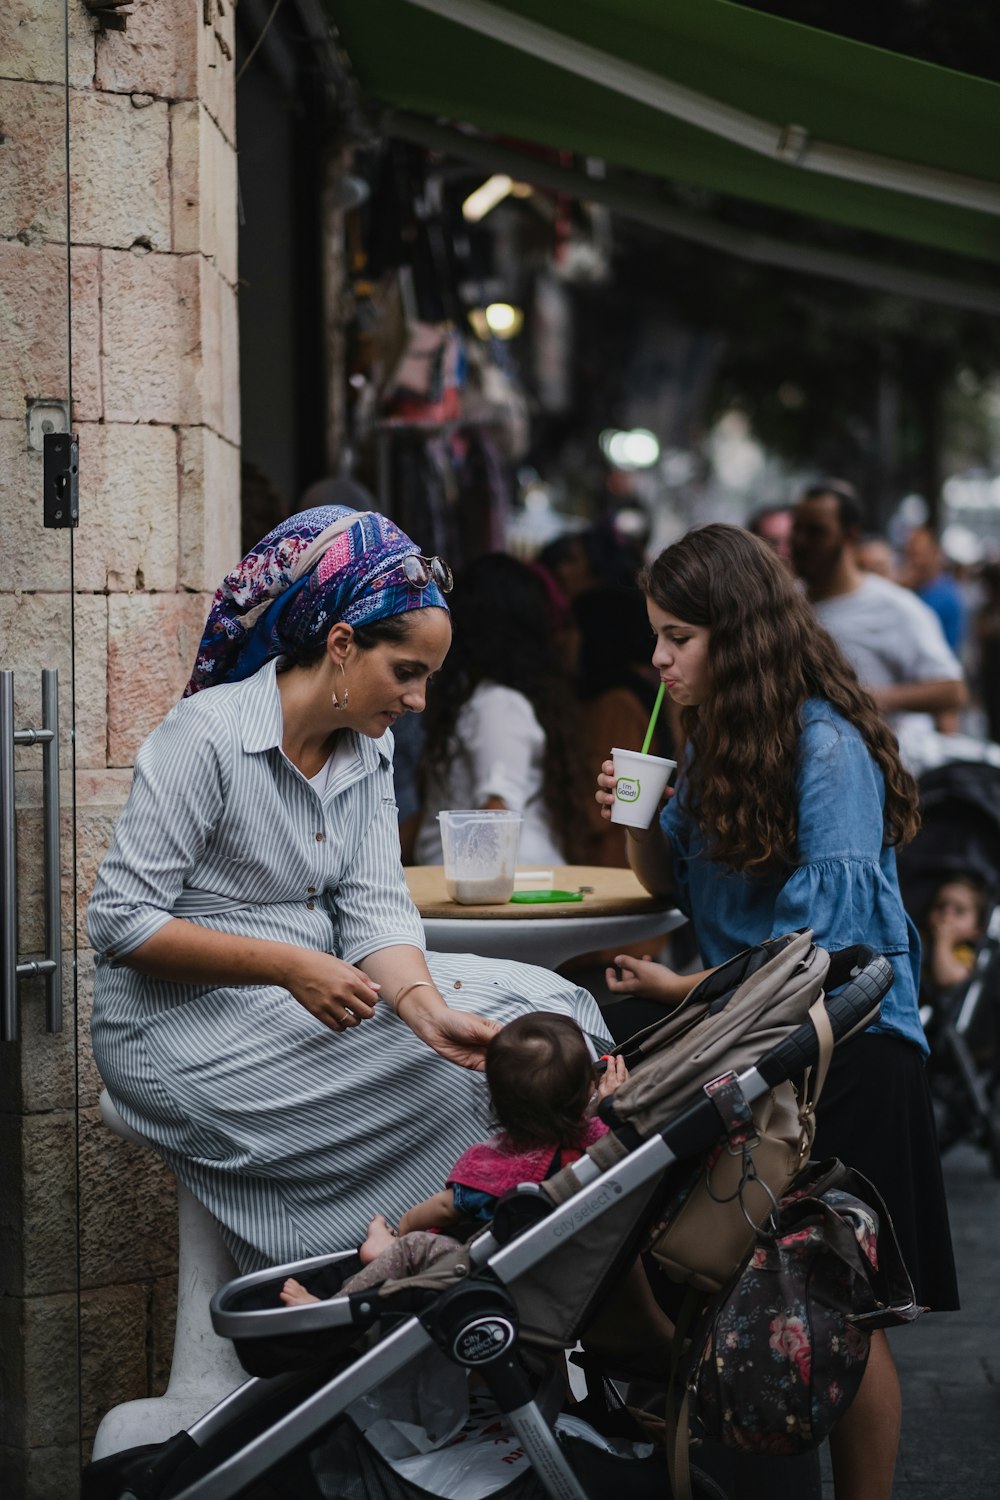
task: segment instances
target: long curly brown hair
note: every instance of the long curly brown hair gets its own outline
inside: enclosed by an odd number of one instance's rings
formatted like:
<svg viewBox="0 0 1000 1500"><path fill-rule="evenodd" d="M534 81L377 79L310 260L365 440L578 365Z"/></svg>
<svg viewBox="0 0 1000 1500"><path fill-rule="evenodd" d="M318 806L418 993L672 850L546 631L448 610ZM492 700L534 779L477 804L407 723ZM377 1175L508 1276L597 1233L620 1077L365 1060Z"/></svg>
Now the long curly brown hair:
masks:
<svg viewBox="0 0 1000 1500"><path fill-rule="evenodd" d="M689 532L642 571L638 585L658 607L686 623L707 628L712 692L698 707L685 707L681 720L692 750L685 772L687 806L706 839L713 858L735 870L757 873L794 861L797 838L795 776L802 707L808 698L822 698L856 727L885 779L884 844L901 844L913 837L919 825L916 783L900 763L896 741L872 699L830 635L818 624L806 599L766 544L735 525L712 524Z"/></svg>

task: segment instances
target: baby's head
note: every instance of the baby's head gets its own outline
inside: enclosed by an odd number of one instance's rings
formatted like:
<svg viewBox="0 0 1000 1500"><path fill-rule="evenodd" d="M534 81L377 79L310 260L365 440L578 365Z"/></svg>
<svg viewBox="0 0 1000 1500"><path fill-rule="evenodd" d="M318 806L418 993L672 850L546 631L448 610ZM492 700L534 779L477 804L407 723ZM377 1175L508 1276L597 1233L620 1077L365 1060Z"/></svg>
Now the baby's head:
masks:
<svg viewBox="0 0 1000 1500"><path fill-rule="evenodd" d="M484 1061L494 1118L518 1149L533 1149L540 1146L569 1147L579 1143L585 1111L594 1088L594 1068L584 1037L576 1023L564 1016L540 1012L520 1016L502 1028L488 1044Z"/></svg>
<svg viewBox="0 0 1000 1500"><path fill-rule="evenodd" d="M988 903L986 890L982 882L973 875L960 874L945 880L934 892L927 912L928 922L946 917L954 924L953 932L956 941L974 943L981 937L985 927Z"/></svg>

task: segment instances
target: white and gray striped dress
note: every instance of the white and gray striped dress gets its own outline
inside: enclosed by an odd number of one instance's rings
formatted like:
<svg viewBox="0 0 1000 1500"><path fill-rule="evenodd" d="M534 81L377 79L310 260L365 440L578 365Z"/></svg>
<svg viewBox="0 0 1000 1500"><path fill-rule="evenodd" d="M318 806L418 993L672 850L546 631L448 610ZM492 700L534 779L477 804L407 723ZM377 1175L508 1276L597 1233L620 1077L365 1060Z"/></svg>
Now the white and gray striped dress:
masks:
<svg viewBox="0 0 1000 1500"><path fill-rule="evenodd" d="M389 734L377 742L352 733L354 756L338 756L322 798L281 752L282 720L273 661L246 682L208 689L178 704L140 749L131 793L91 900L87 927L98 956L92 1034L97 1065L123 1118L154 1142L171 1167L218 1219L242 1270L352 1246L376 1211L393 1216L442 1187L457 1156L484 1133L485 1093L482 1077L440 1059L383 1004L371 1020L342 1034L328 1030L279 986L212 987L143 977L120 962L173 917L231 933L332 951L352 963L395 943L424 947L422 928L400 865ZM537 967L464 955L428 955L440 991L460 1007L503 1022L533 1007L572 1015L588 1032L604 1034L600 1014L588 993Z"/></svg>

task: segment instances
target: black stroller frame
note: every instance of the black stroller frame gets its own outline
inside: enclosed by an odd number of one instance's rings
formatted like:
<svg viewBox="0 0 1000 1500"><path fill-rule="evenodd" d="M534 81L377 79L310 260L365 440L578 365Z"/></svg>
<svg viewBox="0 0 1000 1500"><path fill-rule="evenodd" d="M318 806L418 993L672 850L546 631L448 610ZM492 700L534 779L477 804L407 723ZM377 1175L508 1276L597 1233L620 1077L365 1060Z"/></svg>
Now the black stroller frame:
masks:
<svg viewBox="0 0 1000 1500"><path fill-rule="evenodd" d="M316 1383L287 1410L280 1410L303 1380L302 1373L252 1378L183 1433L145 1454L117 1455L103 1464L124 1460L114 1488L102 1482L83 1493L119 1496L121 1500L229 1500L247 1489L269 1469L307 1445L351 1406L435 1346L450 1360L480 1374L513 1430L550 1500L589 1500L587 1491L550 1424L563 1392L549 1383L536 1390L518 1355L518 1308L510 1287L587 1226L635 1194L649 1196L671 1166L704 1153L724 1134L715 1104L707 1093L614 1164L603 1168L586 1155L573 1165L580 1189L556 1208L538 1187L521 1187L510 1195L523 1222L505 1244L500 1220L468 1245L469 1275L444 1291L406 1290L391 1299L393 1326L374 1347ZM249 1293L287 1276L298 1276L355 1259L353 1250L291 1263L239 1278L216 1293L210 1309L216 1333L241 1341L351 1330L358 1336L387 1317L388 1302L371 1291L355 1292L302 1306L240 1310ZM830 981L852 976L824 1001L835 1043L870 1023L893 980L890 964L871 949L859 948L835 957ZM817 1059L819 1043L812 1023L807 1021L738 1076L738 1086L749 1105L786 1080L800 1077ZM185 1483L181 1477L188 1460L254 1413L265 1426L203 1475Z"/></svg>

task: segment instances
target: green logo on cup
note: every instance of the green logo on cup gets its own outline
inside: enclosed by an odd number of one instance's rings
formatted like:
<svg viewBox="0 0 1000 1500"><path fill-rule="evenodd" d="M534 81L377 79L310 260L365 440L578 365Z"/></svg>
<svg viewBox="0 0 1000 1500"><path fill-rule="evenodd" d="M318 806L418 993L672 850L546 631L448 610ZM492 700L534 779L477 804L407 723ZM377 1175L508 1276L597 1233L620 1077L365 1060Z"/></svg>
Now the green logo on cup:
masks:
<svg viewBox="0 0 1000 1500"><path fill-rule="evenodd" d="M616 796L618 800L628 803L636 802L639 798L641 791L641 781L637 778L625 778L619 777L616 786Z"/></svg>

